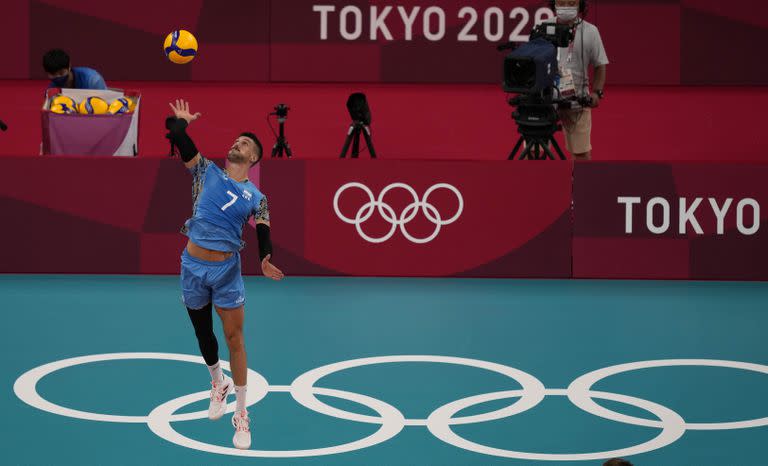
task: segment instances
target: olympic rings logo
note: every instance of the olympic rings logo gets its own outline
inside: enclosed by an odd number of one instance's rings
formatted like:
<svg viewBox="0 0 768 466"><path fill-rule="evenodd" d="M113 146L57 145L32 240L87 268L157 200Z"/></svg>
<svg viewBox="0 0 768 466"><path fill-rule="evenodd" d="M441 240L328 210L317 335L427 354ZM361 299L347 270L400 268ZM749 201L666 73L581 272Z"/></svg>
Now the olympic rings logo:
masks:
<svg viewBox="0 0 768 466"><path fill-rule="evenodd" d="M355 226L358 233L363 239L371 243L381 243L390 239L399 227L402 234L410 241L417 244L427 243L435 239L443 226L448 225L456 221L463 212L464 200L458 189L448 183L439 183L432 186L426 191L420 200L413 187L403 183L393 183L384 188L376 199L372 191L364 184L357 182L344 183L334 194L333 205L336 215L344 222ZM428 202L429 196L435 191L442 188L450 190L454 193L458 201L458 207L456 213L447 220L443 220L441 214L434 205ZM349 218L342 213L339 207L339 199L343 192L351 188L358 188L367 194L369 201L359 208L354 218ZM412 221L418 213L420 209L428 220L435 225L434 231L428 236L424 238L417 238L411 235L406 228L406 224ZM385 196L389 191L396 188L405 189L411 196L413 201L397 216L393 208L383 200ZM381 217L391 224L389 232L378 238L370 236L363 231L362 224L371 218L374 212L375 208Z"/></svg>
<svg viewBox="0 0 768 466"><path fill-rule="evenodd" d="M768 374L768 366L736 361L693 359L654 360L628 363L599 369L576 378L566 389L548 389L534 376L509 366L481 360L433 355L402 355L373 357L337 362L313 369L299 376L289 385L270 385L263 376L249 369L247 403L252 406L270 393L288 393L301 405L316 412L349 421L379 425L378 430L367 437L341 445L303 450L242 450L210 444L189 438L176 431L170 424L176 422L207 418L207 411L175 414L189 404L208 398L209 392L203 391L175 398L156 407L146 416L128 416L104 414L81 411L57 405L41 397L36 390L37 383L48 375L65 368L92 362L141 359L178 361L204 364L202 357L168 353L114 353L84 356L52 362L33 369L21 375L14 384L14 392L22 401L38 409L63 416L94 421L126 423L146 423L157 436L178 445L210 453L254 457L290 458L329 455L349 452L377 445L394 437L406 427L417 426L425 427L437 438L456 447L482 454L508 458L548 461L600 460L615 457L641 454L662 448L676 441L688 430L728 430L768 426L768 417L741 421L702 423L686 422L680 415L668 408L651 401L621 394L591 390L595 384L610 376L637 370L663 367L694 366L731 368ZM500 449L469 441L453 431L451 426L492 421L519 414L534 408L547 396L565 396L577 407L590 414L621 423L662 429L656 437L644 443L611 451L583 453L533 453ZM315 386L321 379L337 372L353 368L388 363L435 363L459 365L482 369L500 374L519 384L523 388L476 395L454 401L437 408L427 418L406 418L397 408L386 402L358 393ZM598 405L593 399L608 400L646 410L659 420L651 420L622 414ZM321 401L317 395L339 398L368 407L378 415L364 415L333 407ZM456 417L458 412L479 404L502 399L517 399L503 408L481 414ZM222 367L229 372L229 363L221 361ZM234 403L230 403L228 412L234 411Z"/></svg>

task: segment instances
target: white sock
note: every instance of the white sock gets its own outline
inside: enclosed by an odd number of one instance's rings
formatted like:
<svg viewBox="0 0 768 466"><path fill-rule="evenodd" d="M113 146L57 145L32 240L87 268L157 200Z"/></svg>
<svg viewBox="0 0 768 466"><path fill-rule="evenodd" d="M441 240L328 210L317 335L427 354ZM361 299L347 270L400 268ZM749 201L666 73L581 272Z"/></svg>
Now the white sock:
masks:
<svg viewBox="0 0 768 466"><path fill-rule="evenodd" d="M220 366L220 361L217 361L215 365L211 366L207 366L209 371L211 375L212 380L216 383L223 381L223 374L222 370Z"/></svg>
<svg viewBox="0 0 768 466"><path fill-rule="evenodd" d="M242 411L246 411L246 400L247 384L242 386L235 386L236 402L236 414Z"/></svg>

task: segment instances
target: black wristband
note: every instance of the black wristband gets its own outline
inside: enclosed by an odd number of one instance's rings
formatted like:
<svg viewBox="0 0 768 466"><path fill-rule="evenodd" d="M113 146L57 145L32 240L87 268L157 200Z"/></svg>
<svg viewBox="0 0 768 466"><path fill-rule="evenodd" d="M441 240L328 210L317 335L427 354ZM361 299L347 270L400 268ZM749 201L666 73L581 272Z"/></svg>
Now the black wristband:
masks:
<svg viewBox="0 0 768 466"><path fill-rule="evenodd" d="M180 155L183 161L187 162L193 159L199 152L192 140L186 132L188 122L182 118L168 118L166 121L166 128L170 130L166 136L178 149Z"/></svg>
<svg viewBox="0 0 768 466"><path fill-rule="evenodd" d="M272 245L270 237L270 227L263 223L256 223L256 229L257 237L259 245L259 252L260 260L264 260L265 257L272 254Z"/></svg>

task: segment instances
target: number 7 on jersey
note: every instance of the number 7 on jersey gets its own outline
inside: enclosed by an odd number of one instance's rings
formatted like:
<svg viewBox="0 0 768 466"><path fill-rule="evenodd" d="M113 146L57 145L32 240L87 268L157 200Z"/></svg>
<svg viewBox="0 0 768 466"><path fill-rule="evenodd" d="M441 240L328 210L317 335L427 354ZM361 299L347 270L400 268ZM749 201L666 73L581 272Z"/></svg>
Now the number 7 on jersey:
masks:
<svg viewBox="0 0 768 466"><path fill-rule="evenodd" d="M227 194L232 197L232 200L221 207L222 212L223 211L227 211L225 210L232 205L237 201L238 197L238 196L228 190Z"/></svg>

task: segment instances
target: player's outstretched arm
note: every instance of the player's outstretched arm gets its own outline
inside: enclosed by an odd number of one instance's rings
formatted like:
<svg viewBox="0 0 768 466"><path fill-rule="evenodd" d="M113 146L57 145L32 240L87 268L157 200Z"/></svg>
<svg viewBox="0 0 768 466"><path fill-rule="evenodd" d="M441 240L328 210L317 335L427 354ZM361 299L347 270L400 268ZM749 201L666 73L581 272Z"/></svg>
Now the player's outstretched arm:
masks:
<svg viewBox="0 0 768 466"><path fill-rule="evenodd" d="M261 265L264 276L278 281L284 278L284 273L270 262L272 250L270 235L270 222L259 219L256 223L257 236L259 244L259 252L261 260Z"/></svg>
<svg viewBox="0 0 768 466"><path fill-rule="evenodd" d="M175 103L168 103L173 111L176 118L168 127L169 131L169 138L178 149L181 157L187 167L190 168L196 165L199 160L200 154L192 140L186 132L186 127L193 121L197 119L202 115L199 112L192 114L189 109L189 103L181 99L177 99Z"/></svg>

